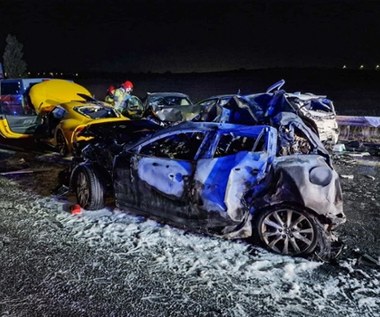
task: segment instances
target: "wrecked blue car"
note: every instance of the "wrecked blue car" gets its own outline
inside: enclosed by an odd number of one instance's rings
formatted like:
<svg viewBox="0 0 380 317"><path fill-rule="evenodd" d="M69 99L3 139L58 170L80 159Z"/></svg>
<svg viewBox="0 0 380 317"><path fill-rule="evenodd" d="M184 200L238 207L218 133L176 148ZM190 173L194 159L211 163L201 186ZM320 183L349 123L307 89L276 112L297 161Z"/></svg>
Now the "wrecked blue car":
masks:
<svg viewBox="0 0 380 317"><path fill-rule="evenodd" d="M199 109L199 113L192 121L232 122L246 124L267 124L271 125L271 119L281 112L288 112L297 115L313 132L317 134L322 142L327 145L336 144L339 136L339 130L336 118L336 114L333 102L325 96L299 92L289 93L282 89L286 80L280 80L268 88L266 92L244 95L239 94L214 96L201 101L196 104ZM226 119L226 112L232 112L230 113Z"/></svg>
<svg viewBox="0 0 380 317"><path fill-rule="evenodd" d="M206 123L186 122L154 132L146 131L146 137L130 142L119 141L120 136L108 129L107 135L97 126L90 126L81 132L86 136L94 136L94 141L84 147L74 160L70 178L71 187L75 192L79 203L84 209L93 210L104 208L107 195L113 197L118 208L149 216L177 226L227 238L248 238L274 252L287 255L305 255L315 252L322 255L329 255L334 237L332 230L346 221L342 206L342 194L338 176L318 139L303 132L286 117L278 119L280 124L293 132L293 142L284 139L280 147L277 128L269 126L252 126L222 123Z"/></svg>

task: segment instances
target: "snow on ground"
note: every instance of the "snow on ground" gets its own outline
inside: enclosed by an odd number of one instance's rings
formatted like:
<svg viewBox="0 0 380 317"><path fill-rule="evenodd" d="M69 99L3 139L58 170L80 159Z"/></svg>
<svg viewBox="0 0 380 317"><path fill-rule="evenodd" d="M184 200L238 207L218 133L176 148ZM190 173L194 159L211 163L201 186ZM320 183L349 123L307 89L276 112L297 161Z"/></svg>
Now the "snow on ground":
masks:
<svg viewBox="0 0 380 317"><path fill-rule="evenodd" d="M116 210L104 209L97 212L84 211L78 215L71 215L66 208L67 201L37 195L20 188L16 182L0 177L0 316L322 316L380 316L380 272L374 268L358 266L355 259L342 259L335 265L276 255L259 249L255 249L243 242L229 241L188 232Z"/></svg>

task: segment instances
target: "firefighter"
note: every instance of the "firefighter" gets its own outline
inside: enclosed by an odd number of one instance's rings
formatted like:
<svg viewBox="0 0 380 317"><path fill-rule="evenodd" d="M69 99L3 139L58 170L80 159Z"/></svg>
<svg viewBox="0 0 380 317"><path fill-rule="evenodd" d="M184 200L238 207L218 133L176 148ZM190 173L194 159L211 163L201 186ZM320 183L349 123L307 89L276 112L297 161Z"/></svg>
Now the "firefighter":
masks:
<svg viewBox="0 0 380 317"><path fill-rule="evenodd" d="M117 109L119 111L125 116L131 119L136 120L141 119L143 114L143 105L141 101L137 96L126 94L123 101Z"/></svg>
<svg viewBox="0 0 380 317"><path fill-rule="evenodd" d="M116 88L112 85L110 85L107 91L107 93L105 97L105 102L110 103L108 104L114 105L114 97Z"/></svg>
<svg viewBox="0 0 380 317"><path fill-rule="evenodd" d="M132 82L128 80L121 84L121 86L117 89L115 90L114 97L114 105L117 110L119 110L127 96L131 95L133 88L134 87Z"/></svg>

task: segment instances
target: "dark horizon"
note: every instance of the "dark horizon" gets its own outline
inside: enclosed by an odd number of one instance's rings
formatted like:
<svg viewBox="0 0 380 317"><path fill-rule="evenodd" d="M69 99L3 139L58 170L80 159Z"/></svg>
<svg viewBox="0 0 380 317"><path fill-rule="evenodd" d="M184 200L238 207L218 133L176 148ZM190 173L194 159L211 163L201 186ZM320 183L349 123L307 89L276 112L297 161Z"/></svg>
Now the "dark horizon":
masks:
<svg viewBox="0 0 380 317"><path fill-rule="evenodd" d="M243 69L255 69L285 67L318 67L335 68L346 66L355 69L362 65L373 68L380 63L380 3L373 1L341 0L328 1L264 0L187 0L177 1L119 0L98 2L93 0L38 0L23 1L0 0L0 60L5 46L5 39L8 34L13 34L24 47L24 56L29 71L90 72L180 73L225 71Z"/></svg>

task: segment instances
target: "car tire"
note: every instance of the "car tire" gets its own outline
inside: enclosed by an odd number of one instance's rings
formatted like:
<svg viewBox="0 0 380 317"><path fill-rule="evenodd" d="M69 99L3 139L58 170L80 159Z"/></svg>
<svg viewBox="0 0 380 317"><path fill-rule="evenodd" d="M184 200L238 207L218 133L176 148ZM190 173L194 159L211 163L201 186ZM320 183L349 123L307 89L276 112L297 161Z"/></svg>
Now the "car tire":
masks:
<svg viewBox="0 0 380 317"><path fill-rule="evenodd" d="M82 165L78 169L75 174L75 189L77 200L80 206L85 209L90 210L96 210L104 208L105 204L105 192L104 187L95 170L90 166Z"/></svg>
<svg viewBox="0 0 380 317"><path fill-rule="evenodd" d="M67 156L69 151L68 150L68 146L65 138L62 132L60 131L58 131L56 135L56 148L60 155L65 156Z"/></svg>
<svg viewBox="0 0 380 317"><path fill-rule="evenodd" d="M285 255L298 256L303 256L312 253L316 248L319 239L320 232L318 229L318 220L308 212L302 209L291 206L281 205L261 211L255 216L252 223L253 235L254 241L265 248L273 252Z"/></svg>

